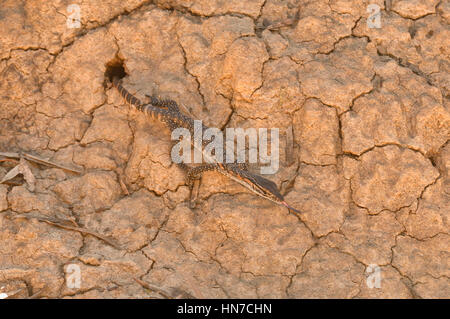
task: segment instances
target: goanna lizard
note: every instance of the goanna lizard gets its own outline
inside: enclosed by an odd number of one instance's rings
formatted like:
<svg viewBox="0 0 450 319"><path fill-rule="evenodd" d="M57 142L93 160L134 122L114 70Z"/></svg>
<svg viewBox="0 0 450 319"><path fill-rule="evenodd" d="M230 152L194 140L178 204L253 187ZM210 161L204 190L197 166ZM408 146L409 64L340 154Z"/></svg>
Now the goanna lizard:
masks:
<svg viewBox="0 0 450 319"><path fill-rule="evenodd" d="M192 191L193 182L200 177L203 172L210 170L214 170L228 177L242 185L257 195L267 199L279 205L282 205L295 212L300 213L299 211L288 205L279 191L275 183L259 175L250 172L242 165L235 163L221 163L213 160L213 163L203 164L198 166L190 167L183 163L178 164L187 171L187 183ZM194 137L194 120L181 112L176 102L172 100L164 100L151 96L146 95L149 99L149 103L143 103L124 88L117 77L113 77L112 82L113 86L116 87L120 94L128 104L134 107L138 110L165 123L171 131L177 128L182 127L188 130ZM202 131L208 128L203 124ZM206 156L211 157L204 153L202 148L200 151Z"/></svg>

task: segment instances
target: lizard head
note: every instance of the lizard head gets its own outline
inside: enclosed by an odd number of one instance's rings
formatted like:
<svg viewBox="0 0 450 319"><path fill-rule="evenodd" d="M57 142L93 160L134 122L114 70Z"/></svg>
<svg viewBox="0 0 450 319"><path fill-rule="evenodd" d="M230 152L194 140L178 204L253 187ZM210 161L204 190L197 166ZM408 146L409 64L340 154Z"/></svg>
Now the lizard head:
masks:
<svg viewBox="0 0 450 319"><path fill-rule="evenodd" d="M288 205L279 191L275 183L274 182L263 177L255 174L253 174L247 171L241 170L240 175L243 180L245 186L260 196L265 198L280 205L284 206L293 211L297 213L301 212Z"/></svg>

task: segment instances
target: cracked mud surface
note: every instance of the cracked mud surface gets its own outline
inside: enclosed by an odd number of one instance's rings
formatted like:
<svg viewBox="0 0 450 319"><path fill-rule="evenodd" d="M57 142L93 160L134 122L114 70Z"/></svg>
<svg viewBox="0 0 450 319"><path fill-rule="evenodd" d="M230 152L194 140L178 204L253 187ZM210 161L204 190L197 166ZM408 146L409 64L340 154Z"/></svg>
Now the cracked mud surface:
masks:
<svg viewBox="0 0 450 319"><path fill-rule="evenodd" d="M0 292L20 290L14 297L26 297L39 293L39 297L108 298L161 298L160 292L145 288L138 281L157 287L174 297L219 298L450 298L450 154L449 1L236 0L85 1L81 3L81 28L66 28L67 6L76 1L6 1L0 9L0 152L25 152L68 166L83 169L79 175L64 170L29 163L37 184L33 190L21 178L0 186ZM189 208L185 174L170 160L170 132L161 123L146 118L124 105L116 90L105 85L107 63L123 59L127 74L123 84L139 97L152 93L178 101L184 110L213 127L280 127L280 170L270 178L281 188L286 200L303 213L298 217L250 192L215 172L204 173L199 192L199 203L195 209ZM43 218L60 218L114 240L118 249L94 236L43 222ZM367 23L369 2L381 6L381 28L369 29ZM380 267L381 288L368 288L366 268L374 263ZM67 288L68 265L79 265L82 279L80 288ZM285 160L286 128L293 125L293 161ZM1 160L0 179L17 163Z"/></svg>

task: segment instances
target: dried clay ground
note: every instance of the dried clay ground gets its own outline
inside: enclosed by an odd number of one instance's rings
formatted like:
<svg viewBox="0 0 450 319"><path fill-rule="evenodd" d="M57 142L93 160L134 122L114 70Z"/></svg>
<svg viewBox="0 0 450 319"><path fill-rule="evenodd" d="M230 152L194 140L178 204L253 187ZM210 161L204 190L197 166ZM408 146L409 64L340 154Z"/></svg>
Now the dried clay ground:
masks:
<svg viewBox="0 0 450 319"><path fill-rule="evenodd" d="M0 153L0 215L0 293L11 293L12 297L135 298L187 297L204 298L423 298L450 297L450 251L449 218L450 210L449 77L450 1L358 0L157 0L153 1L119 0L80 2L81 28L68 28L68 6L78 1L4 1L0 8ZM303 213L298 216L253 194L214 171L203 175L196 209L188 206L189 193L184 174L170 159L170 133L162 123L146 118L125 105L115 89L108 85L104 72L121 65L125 68L124 85L139 97L152 93L176 100L190 114L212 127L280 128L280 170L269 177L280 187L288 202ZM81 171L75 172L30 160L20 160L6 152L29 154ZM369 28L367 6L372 2L381 8L381 28ZM368 284L371 274L366 269L376 269L381 279L379 287ZM82 277L79 289L73 277L79 268ZM15 177L5 176L17 165Z"/></svg>

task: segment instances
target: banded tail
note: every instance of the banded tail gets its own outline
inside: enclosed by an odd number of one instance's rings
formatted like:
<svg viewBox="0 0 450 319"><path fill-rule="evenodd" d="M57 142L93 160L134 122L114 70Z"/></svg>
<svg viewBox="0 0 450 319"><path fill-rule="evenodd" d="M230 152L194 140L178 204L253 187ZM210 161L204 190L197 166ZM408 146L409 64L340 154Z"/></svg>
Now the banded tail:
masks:
<svg viewBox="0 0 450 319"><path fill-rule="evenodd" d="M139 111L143 111L143 108L144 104L137 98L129 92L121 85L120 80L116 77L114 77L112 81L113 86L116 87L120 94L127 103L132 106L136 107Z"/></svg>
<svg viewBox="0 0 450 319"><path fill-rule="evenodd" d="M175 125L173 122L173 116L172 112L166 109L162 108L156 106L151 103L149 104L145 104L124 88L121 84L119 79L116 76L112 81L113 86L116 87L123 99L130 105L134 107L138 110L150 116L154 119L157 119L166 123L173 129ZM159 102L158 100L155 101Z"/></svg>

